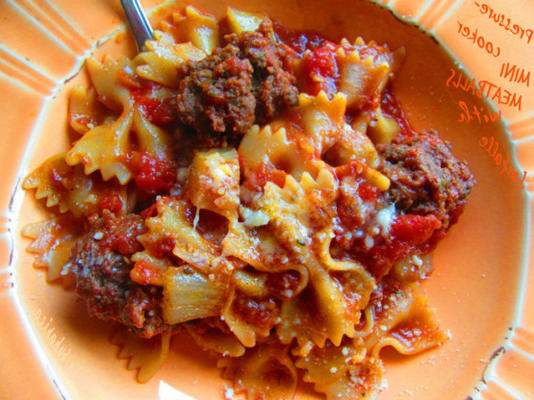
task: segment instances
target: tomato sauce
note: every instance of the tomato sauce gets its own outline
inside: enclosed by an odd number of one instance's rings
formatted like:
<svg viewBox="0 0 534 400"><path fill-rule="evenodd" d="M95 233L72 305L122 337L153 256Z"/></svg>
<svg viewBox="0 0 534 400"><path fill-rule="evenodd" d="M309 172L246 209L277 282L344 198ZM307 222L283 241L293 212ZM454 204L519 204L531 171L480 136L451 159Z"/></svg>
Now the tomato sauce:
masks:
<svg viewBox="0 0 534 400"><path fill-rule="evenodd" d="M342 271L336 271L333 273L331 273L332 279L336 282L342 293L345 304L345 308L347 315L352 316L356 315L361 309L361 305L362 297L358 290L357 286L359 283L358 281L354 281L354 278L350 272Z"/></svg>
<svg viewBox="0 0 534 400"><path fill-rule="evenodd" d="M136 75L121 70L117 72L119 80L122 85L129 89L131 95L139 107L138 107L147 119L152 123L158 125L166 125L177 120L175 93L166 89L161 85L155 82L140 78Z"/></svg>
<svg viewBox="0 0 534 400"><path fill-rule="evenodd" d="M169 237L165 237L158 240L150 245L150 251L156 258L161 258L167 255L171 254L175 246L175 240Z"/></svg>
<svg viewBox="0 0 534 400"><path fill-rule="evenodd" d="M163 286L163 271L144 260L140 261L136 262L129 274L131 279L135 282L141 285L152 285Z"/></svg>
<svg viewBox="0 0 534 400"><path fill-rule="evenodd" d="M300 73L302 80L301 84L303 91L311 95L316 95L322 90L330 96L337 92L337 83L339 79L339 72L335 54L339 46L328 40L323 36L316 32L311 30L301 30L293 31L283 27L280 23L274 22L274 29L278 39L288 46L295 52L296 56L302 59L302 69Z"/></svg>
<svg viewBox="0 0 534 400"><path fill-rule="evenodd" d="M398 307L396 303L402 299L403 289L399 281L392 279L386 278L380 282L376 288L371 294L369 301L369 306L374 310L374 320L381 320L385 318L388 313L388 310L392 310Z"/></svg>
<svg viewBox="0 0 534 400"><path fill-rule="evenodd" d="M162 98L156 97L152 97L145 93L134 95L134 96L140 107L139 108L150 122L157 125L166 125L176 120L176 101L174 96Z"/></svg>
<svg viewBox="0 0 534 400"><path fill-rule="evenodd" d="M142 245L138 242L137 237L146 232L146 228L141 217L125 225L122 218L118 218L110 212L104 212L104 222L106 229L106 233L102 243L113 250L125 256L130 255L143 249Z"/></svg>
<svg viewBox="0 0 534 400"><path fill-rule="evenodd" d="M149 206L140 212L141 217L144 219L156 217L158 214L157 205L156 201Z"/></svg>
<svg viewBox="0 0 534 400"><path fill-rule="evenodd" d="M98 207L101 213L105 210L109 211L115 215L119 215L123 209L123 203L120 197L117 193L112 193L108 195L101 198L98 203Z"/></svg>
<svg viewBox="0 0 534 400"><path fill-rule="evenodd" d="M302 56L306 50L314 50L323 46L327 40L322 35L315 31L311 30L289 30L277 21L274 21L273 27L278 39L295 51L298 56Z"/></svg>
<svg viewBox="0 0 534 400"><path fill-rule="evenodd" d="M274 182L277 186L282 187L284 186L286 177L286 172L282 170L274 168L268 164L262 163L254 170L248 169L246 176L246 180L242 183L250 189L256 191L262 192L264 187L267 182ZM242 168L244 168L242 163L240 162Z"/></svg>
<svg viewBox="0 0 534 400"><path fill-rule="evenodd" d="M287 271L272 273L267 274L266 286L269 288L270 293L277 297L284 299L288 299L294 297L296 294L296 290L299 285L300 281L300 275L297 271L293 270L287 270Z"/></svg>
<svg viewBox="0 0 534 400"><path fill-rule="evenodd" d="M433 237L435 232L441 227L441 222L432 214L425 216L409 214L397 216L391 225L391 231L385 237L378 235L372 236L373 245L368 249L363 238L355 241L352 250L355 257L366 265L375 278L379 279L389 272L395 262L410 254L427 252L429 250L426 245Z"/></svg>
<svg viewBox="0 0 534 400"><path fill-rule="evenodd" d="M367 180L363 177L364 169L368 168L358 160L352 160L351 162L342 166L335 168L335 173L337 178L340 182L345 177L349 176L355 179L358 185L358 194L361 199L365 201L374 201L378 199L380 191L376 186L369 184Z"/></svg>
<svg viewBox="0 0 534 400"><path fill-rule="evenodd" d="M330 42L326 42L324 46L316 49L304 55L302 62L302 89L309 94L315 96L322 90L330 97L334 95L337 91L337 84L339 80L339 71L336 56L336 51L339 47Z"/></svg>
<svg viewBox="0 0 534 400"><path fill-rule="evenodd" d="M151 197L160 194L167 194L177 180L176 169L173 163L169 160L152 156L145 152L137 152L133 151L128 157L127 162L134 173L135 183L145 197Z"/></svg>
<svg viewBox="0 0 534 400"><path fill-rule="evenodd" d="M270 298L266 299L258 299L245 296L238 292L232 305L233 311L246 321L251 324L261 328L268 329L275 325L275 323L279 315L279 307L275 300Z"/></svg>
<svg viewBox="0 0 534 400"><path fill-rule="evenodd" d="M427 241L432 235L435 230L441 228L441 222L432 214L425 216L409 214L407 215L399 215L394 221L391 227L391 235L400 242L415 245L419 245Z"/></svg>
<svg viewBox="0 0 534 400"><path fill-rule="evenodd" d="M398 100L392 92L391 87L388 86L382 93L382 98L380 106L382 111L384 115L393 118L399 125L400 129L399 136L404 137L417 135L409 123L404 113L399 104Z"/></svg>

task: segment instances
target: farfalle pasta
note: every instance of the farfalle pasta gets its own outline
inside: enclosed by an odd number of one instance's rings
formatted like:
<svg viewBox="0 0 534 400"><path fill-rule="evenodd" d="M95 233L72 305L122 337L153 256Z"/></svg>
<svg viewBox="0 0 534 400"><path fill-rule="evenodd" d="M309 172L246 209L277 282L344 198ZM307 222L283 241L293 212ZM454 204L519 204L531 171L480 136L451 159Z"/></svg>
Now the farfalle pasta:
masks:
<svg viewBox="0 0 534 400"><path fill-rule="evenodd" d="M301 377L329 400L372 399L385 387L385 371L379 352L387 345L408 356L443 344L448 337L420 292L420 282L432 274L431 251L459 216L475 181L465 163L453 157L449 145L432 132L415 132L404 117L389 84L401 66L404 50L358 39L334 43L317 35L309 41L305 33L284 30L266 17L229 8L224 22L189 6L166 19L142 52L132 59L89 59L86 66L92 86L72 89L68 121L75 134L70 148L45 160L22 184L49 208L51 219L28 226L22 234L33 240L27 250L35 255L35 266L48 268L48 279L74 286L92 316L123 325L112 341L122 346L121 357L132 357L128 368L139 368L139 381L147 381L165 361L174 334L189 334L202 349L218 355L223 377L234 381L234 392L242 392L250 399L293 399Z"/></svg>

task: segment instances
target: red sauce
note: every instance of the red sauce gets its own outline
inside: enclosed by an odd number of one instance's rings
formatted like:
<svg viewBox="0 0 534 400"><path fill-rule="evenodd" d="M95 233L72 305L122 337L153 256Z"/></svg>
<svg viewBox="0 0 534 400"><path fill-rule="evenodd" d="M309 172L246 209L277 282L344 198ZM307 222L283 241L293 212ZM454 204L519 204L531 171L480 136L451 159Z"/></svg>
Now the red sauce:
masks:
<svg viewBox="0 0 534 400"><path fill-rule="evenodd" d="M336 208L337 216L334 220L334 242L343 249L349 249L357 239L354 234L365 225L367 218L371 215L364 209L376 209L381 197L381 193L379 189L370 183L362 176L366 167L357 160L353 160L348 164L333 169L340 184L343 179L347 177L351 177L355 186L356 196L362 201L358 201L353 198L351 192L347 193L343 191L336 201ZM353 235L347 235L347 233L352 233Z"/></svg>
<svg viewBox="0 0 534 400"><path fill-rule="evenodd" d="M145 233L146 229L141 218L129 223L124 223L122 218L116 218L111 212L104 212L104 222L106 227L107 233L104 239L104 243L112 249L123 255L130 255L143 249L142 245L138 242L137 238L140 234Z"/></svg>
<svg viewBox="0 0 534 400"><path fill-rule="evenodd" d="M162 238L158 240L150 245L150 251L156 258L161 258L167 255L171 254L175 246L175 242L172 238L166 237L167 238Z"/></svg>
<svg viewBox="0 0 534 400"><path fill-rule="evenodd" d="M141 217L144 219L156 217L158 214L157 205L156 201L149 206L140 212Z"/></svg>
<svg viewBox="0 0 534 400"><path fill-rule="evenodd" d="M363 173L365 168L365 164L358 160L352 160L350 163L337 167L334 169L337 179L340 181L345 177L349 176L354 177L359 177L363 176Z"/></svg>
<svg viewBox="0 0 534 400"><path fill-rule="evenodd" d="M141 285L154 285L163 286L163 271L144 260L141 260L136 263L130 272L130 278L135 282Z"/></svg>
<svg viewBox="0 0 534 400"><path fill-rule="evenodd" d="M325 45L326 40L323 36L316 32L311 30L300 30L294 31L288 29L278 22L274 21L273 26L275 33L280 40L291 48L300 56L302 56L306 50L314 50Z"/></svg>
<svg viewBox="0 0 534 400"><path fill-rule="evenodd" d="M118 72L118 77L121 84L130 90L132 96L138 105L144 116L152 123L159 125L166 125L176 120L176 104L175 95L167 90L162 90L163 86L155 82L138 77L137 75L128 73L123 69Z"/></svg>
<svg viewBox="0 0 534 400"><path fill-rule="evenodd" d="M335 241L343 247L350 246L351 241L347 242L345 235L346 232L354 232L366 222L363 219L365 216L355 212L353 199L345 196L339 196L336 202L337 214L337 219L334 228L334 232L336 236ZM375 207L376 201L379 195L379 191L374 187L368 184L362 177L356 179L358 196L370 207Z"/></svg>
<svg viewBox="0 0 534 400"><path fill-rule="evenodd" d="M112 193L108 195L103 197L99 200L98 207L102 214L103 210L107 210L116 215L120 214L123 208L123 203L120 197L117 193Z"/></svg>
<svg viewBox="0 0 534 400"><path fill-rule="evenodd" d="M145 196L150 197L160 194L166 194L177 181L175 165L168 160L152 156L145 152L132 152L129 156L127 161L134 173L135 182L137 186Z"/></svg>
<svg viewBox="0 0 534 400"><path fill-rule="evenodd" d="M255 326L266 329L270 328L274 325L279 314L278 306L274 299L261 299L251 298L241 294L242 293L237 293L232 306L233 311L246 321Z"/></svg>
<svg viewBox="0 0 534 400"><path fill-rule="evenodd" d="M277 297L284 299L288 299L293 297L297 294L295 292L300 282L300 275L297 271L293 270L282 271L284 272L271 273L267 274L266 286L269 288L270 293Z"/></svg>
<svg viewBox="0 0 534 400"><path fill-rule="evenodd" d="M356 258L364 263L370 271L376 278L380 278L389 272L394 263L398 260L412 253L417 252L427 251L428 249L426 245L441 226L441 222L433 215L422 216L420 215L400 215L393 222L388 237L376 236L373 237L374 244L371 248L367 249L363 239L356 241L353 246L353 252Z"/></svg>
<svg viewBox="0 0 534 400"><path fill-rule="evenodd" d="M316 95L322 90L330 97L337 92L337 83L339 79L339 74L336 56L336 51L339 47L330 42L326 42L324 46L316 49L304 55L302 62L302 78L303 76L302 89L312 95Z"/></svg>
<svg viewBox="0 0 534 400"><path fill-rule="evenodd" d="M360 197L364 200L368 201L375 200L378 198L380 192L378 188L368 183L366 180L360 179L358 187L358 193Z"/></svg>
<svg viewBox="0 0 534 400"><path fill-rule="evenodd" d="M253 186L256 190L262 190L263 186L268 182L271 174L272 169L273 168L263 162L253 173L249 175L249 182L251 182Z"/></svg>
<svg viewBox="0 0 534 400"><path fill-rule="evenodd" d="M392 222L391 231L392 236L400 242L406 243L415 246L422 244L427 241L431 237L435 230L439 229L441 227L441 223L438 218L431 214L426 216L409 214L407 215L400 215Z"/></svg>
<svg viewBox="0 0 534 400"><path fill-rule="evenodd" d="M286 178L286 172L277 169L273 169L268 180L274 183L280 187L284 187Z"/></svg>
<svg viewBox="0 0 534 400"><path fill-rule="evenodd" d="M349 163L339 167L335 168L335 174L339 181L348 176L354 178L358 185L357 190L360 198L365 201L372 201L377 200L380 194L380 191L377 187L370 184L368 182L363 176L364 170L367 167L358 160L354 160Z"/></svg>
<svg viewBox="0 0 534 400"><path fill-rule="evenodd" d="M286 172L282 170L276 169L271 166L264 163L261 163L255 171L248 170L246 174L247 178L244 184L251 189L257 191L263 191L263 188L267 182L272 182L280 187L284 187L286 176Z"/></svg>
<svg viewBox="0 0 534 400"><path fill-rule="evenodd" d="M157 125L165 125L173 122L176 118L176 101L174 96L172 97L161 98L157 97L152 97L145 95L136 96L136 101L139 105L139 108L150 122Z"/></svg>
<svg viewBox="0 0 534 400"><path fill-rule="evenodd" d="M392 92L389 86L382 92L381 109L384 115L394 118L400 126L400 131L399 136L412 136L417 134L410 125L407 119L396 98Z"/></svg>
<svg viewBox="0 0 534 400"><path fill-rule="evenodd" d="M354 281L354 278L351 273L341 271L337 271L332 274L332 279L337 282L340 288L342 288L342 293L345 303L345 309L347 314L351 316L355 315L362 307L361 306L362 297L359 293L358 287L359 283Z"/></svg>
<svg viewBox="0 0 534 400"><path fill-rule="evenodd" d="M392 279L388 279L387 277L382 281L381 281L377 287L372 293L369 300L369 305L373 308L375 320L382 320L387 314L387 313L398 306L397 302L401 300L403 292L399 281Z"/></svg>

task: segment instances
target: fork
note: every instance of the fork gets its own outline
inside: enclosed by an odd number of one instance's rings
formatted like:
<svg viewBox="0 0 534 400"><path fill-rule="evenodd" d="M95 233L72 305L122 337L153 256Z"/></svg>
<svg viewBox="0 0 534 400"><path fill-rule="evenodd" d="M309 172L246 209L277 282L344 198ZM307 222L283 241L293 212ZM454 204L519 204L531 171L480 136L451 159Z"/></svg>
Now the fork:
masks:
<svg viewBox="0 0 534 400"><path fill-rule="evenodd" d="M153 39L153 30L138 0L121 0L121 4L127 18L131 30L136 40L138 51L143 51L146 40Z"/></svg>

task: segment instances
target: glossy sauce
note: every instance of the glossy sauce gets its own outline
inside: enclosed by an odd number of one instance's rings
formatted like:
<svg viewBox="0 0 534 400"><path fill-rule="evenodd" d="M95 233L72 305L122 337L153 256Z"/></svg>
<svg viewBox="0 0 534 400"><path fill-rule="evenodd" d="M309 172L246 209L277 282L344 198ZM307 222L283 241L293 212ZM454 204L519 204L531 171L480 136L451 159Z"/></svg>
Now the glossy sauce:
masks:
<svg viewBox="0 0 534 400"><path fill-rule="evenodd" d="M176 168L173 162L167 159L154 157L145 152L132 152L128 157L127 161L134 174L135 183L145 197L151 197L157 194L166 194L176 182Z"/></svg>

